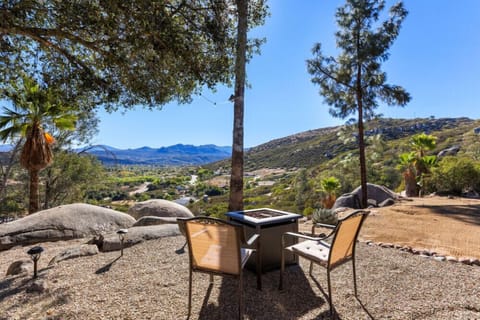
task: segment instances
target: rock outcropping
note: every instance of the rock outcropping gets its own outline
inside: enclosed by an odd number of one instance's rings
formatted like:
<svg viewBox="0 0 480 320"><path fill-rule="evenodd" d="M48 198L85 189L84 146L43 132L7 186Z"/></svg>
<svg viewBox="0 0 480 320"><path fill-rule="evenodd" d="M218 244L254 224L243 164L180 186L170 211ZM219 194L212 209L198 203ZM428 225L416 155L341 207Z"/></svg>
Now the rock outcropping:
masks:
<svg viewBox="0 0 480 320"><path fill-rule="evenodd" d="M401 198L396 193L385 187L373 184L367 183L367 188L368 202L369 206L377 207L381 207L391 205L398 199ZM353 192L340 196L336 201L332 209L347 208L360 209L362 201L362 192L361 187L357 187Z"/></svg>
<svg viewBox="0 0 480 320"><path fill-rule="evenodd" d="M135 219L127 214L110 209L86 204L69 204L41 211L11 222L0 225L0 251L5 250L17 245L28 245L42 242L75 239L104 233L130 227L135 223Z"/></svg>
<svg viewBox="0 0 480 320"><path fill-rule="evenodd" d="M149 240L157 239L165 237L175 236L180 235L179 228L177 224L165 224L161 225L157 225L136 227L129 228L127 233L125 239L123 246L126 248L140 243ZM102 252L121 250L121 243L117 234L115 233L110 233L99 239L95 242L100 249Z"/></svg>
<svg viewBox="0 0 480 320"><path fill-rule="evenodd" d="M155 199L134 204L128 211L128 215L129 214L136 219L146 216L169 217L192 217L194 216L189 209L181 205L174 202L160 199Z"/></svg>

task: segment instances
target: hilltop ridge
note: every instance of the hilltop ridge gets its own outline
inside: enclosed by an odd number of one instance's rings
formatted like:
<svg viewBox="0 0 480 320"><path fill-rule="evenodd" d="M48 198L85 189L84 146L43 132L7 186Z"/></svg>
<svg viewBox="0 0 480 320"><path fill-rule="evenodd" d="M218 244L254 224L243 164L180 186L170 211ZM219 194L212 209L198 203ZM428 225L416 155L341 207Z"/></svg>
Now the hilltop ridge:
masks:
<svg viewBox="0 0 480 320"><path fill-rule="evenodd" d="M301 167L310 168L332 159L346 152L357 150L356 137L356 127L342 125L311 130L281 138L275 139L252 148L245 153L245 166L247 170L254 170L262 168L288 168ZM424 132L438 136L437 144L439 148L450 146L455 141L460 145L464 144L459 137L470 131L473 135L474 130L480 126L480 120L475 120L464 117L459 118L438 118L397 119L387 118L376 119L365 123L365 137L379 135L387 143L399 142L413 135ZM224 160L210 165L214 167L224 167L230 165Z"/></svg>

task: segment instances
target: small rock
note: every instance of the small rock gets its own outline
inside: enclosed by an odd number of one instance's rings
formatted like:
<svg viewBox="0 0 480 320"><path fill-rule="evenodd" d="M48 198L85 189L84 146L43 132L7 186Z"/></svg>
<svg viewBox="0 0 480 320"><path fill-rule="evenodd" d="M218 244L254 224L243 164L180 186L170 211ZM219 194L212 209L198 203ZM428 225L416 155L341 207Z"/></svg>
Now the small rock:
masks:
<svg viewBox="0 0 480 320"><path fill-rule="evenodd" d="M480 260L478 259L471 259L471 264L473 265L480 266Z"/></svg>
<svg viewBox="0 0 480 320"><path fill-rule="evenodd" d="M456 258L452 256L446 256L446 260L450 262L458 262L457 258Z"/></svg>
<svg viewBox="0 0 480 320"><path fill-rule="evenodd" d="M433 253L427 250L420 250L419 253L420 255L431 256L433 255Z"/></svg>
<svg viewBox="0 0 480 320"><path fill-rule="evenodd" d="M436 256L432 258L436 261L445 261L446 259L446 257L442 256Z"/></svg>
<svg viewBox="0 0 480 320"><path fill-rule="evenodd" d="M17 275L31 272L33 269L33 262L30 260L25 259L23 260L14 261L7 269L6 275Z"/></svg>

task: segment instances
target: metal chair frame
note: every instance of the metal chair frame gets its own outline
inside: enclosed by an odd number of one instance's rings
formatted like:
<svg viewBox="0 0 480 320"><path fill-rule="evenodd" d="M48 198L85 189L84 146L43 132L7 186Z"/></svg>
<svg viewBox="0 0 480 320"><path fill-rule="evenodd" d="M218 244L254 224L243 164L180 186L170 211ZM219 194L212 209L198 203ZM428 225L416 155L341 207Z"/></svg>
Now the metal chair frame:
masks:
<svg viewBox="0 0 480 320"><path fill-rule="evenodd" d="M331 317L334 310L332 301L331 284L331 279L330 272L337 267L350 260L352 261L354 288L355 297L358 299L357 290L355 262L355 251L357 239L363 223L369 212L364 210L357 210L340 220L336 226L321 224L314 224L312 227L312 235L314 235L315 228L318 227L333 229L328 235L319 237L310 236L303 234L288 232L283 234L282 238L281 263L279 289L283 290L283 276L285 269L285 249L310 261L309 275L313 277L313 263L323 266L327 269L328 299ZM287 246L286 248L285 241L286 236L291 237L305 239L314 246L316 245L325 247L328 252L328 258L324 259L316 258L297 248L298 244ZM343 223L347 223L353 219L359 219L356 226L353 234L348 235L350 243L345 253L338 257L336 251L336 242L341 234L343 240L343 233L346 232L342 227ZM331 245L324 241L332 237Z"/></svg>
<svg viewBox="0 0 480 320"><path fill-rule="evenodd" d="M259 241L258 242L259 234L253 234L247 241L245 238L245 231L242 225L229 221L208 217L199 216L191 218L177 218L181 232L186 236L189 254L189 283L188 306L188 314L187 319L189 319L191 314L192 290L192 284L193 272L198 272L205 273L210 275L210 285L213 285L213 275L227 275L237 277L239 282L238 287L238 311L239 319L243 319L243 268L248 259L253 251L258 251ZM217 226L226 228L229 232L233 233L236 239L236 243L232 248L222 247L222 250L234 250L232 257L234 257L236 266L235 270L223 270L222 265L214 266L207 266L196 260L194 256L195 244L194 235L191 234L189 228L193 224L200 224L211 227ZM256 257L257 273L257 287L261 285L260 257L257 253ZM219 246L222 244L212 242L212 246ZM245 251L242 257L242 249L251 247ZM255 248L252 248L253 244L257 244Z"/></svg>

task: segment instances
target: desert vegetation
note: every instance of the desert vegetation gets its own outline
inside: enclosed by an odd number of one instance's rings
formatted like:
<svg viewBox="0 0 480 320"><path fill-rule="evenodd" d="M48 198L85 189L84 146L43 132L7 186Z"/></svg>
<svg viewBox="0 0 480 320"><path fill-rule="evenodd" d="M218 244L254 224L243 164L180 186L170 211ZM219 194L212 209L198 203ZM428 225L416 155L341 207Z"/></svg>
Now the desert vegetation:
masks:
<svg viewBox="0 0 480 320"><path fill-rule="evenodd" d="M113 207L124 212L133 202L155 199L180 200L195 213L221 217L228 209L229 175L228 160L202 166L180 167L142 166L104 166L93 157L86 154L54 148L55 162L40 173L40 201L42 209L66 203L81 202ZM270 147L260 146L247 152L247 159L244 186L244 208L273 207L310 216L316 209L329 207L333 198L351 191L360 185L357 153L352 143L356 136L345 127L331 128L328 134L323 133L312 137L308 144L287 143L271 158L269 162L255 163L258 155L270 152ZM478 121L467 121L458 118L453 127L442 127L429 133L436 138L435 148L425 152L424 156L437 158L427 172L415 180L416 187L421 185L423 195L434 193L459 196L469 191L473 194L480 189L480 141L472 129L479 125ZM402 154L412 152L412 138L422 134L415 131L409 135L403 134L386 137L380 133L367 137L367 171L369 182L385 186L397 192L405 190L404 167L402 163ZM11 156L20 156L13 151L3 154L1 215L6 216L22 216L28 208L28 195L25 187L28 183L28 175ZM304 157L310 156L317 162L300 168L292 164L274 169L277 161L289 158L289 150L296 145ZM343 150L326 158L309 154L313 151L308 145L324 144L334 150L328 143L341 140ZM375 120L366 124L373 132L388 130L402 120L383 120L381 127ZM438 157L437 153L454 145L459 146L458 154ZM435 123L432 119L417 119L416 124Z"/></svg>

